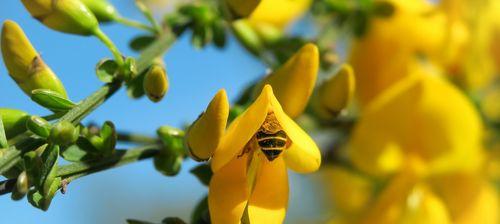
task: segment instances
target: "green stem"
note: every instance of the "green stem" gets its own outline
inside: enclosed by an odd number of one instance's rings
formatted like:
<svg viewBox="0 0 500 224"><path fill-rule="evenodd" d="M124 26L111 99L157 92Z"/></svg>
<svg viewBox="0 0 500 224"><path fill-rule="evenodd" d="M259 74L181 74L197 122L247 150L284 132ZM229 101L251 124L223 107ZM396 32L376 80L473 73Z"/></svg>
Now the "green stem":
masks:
<svg viewBox="0 0 500 224"><path fill-rule="evenodd" d="M57 176L69 182L84 176L101 171L121 166L138 161L154 157L155 155L159 153L159 149L161 146L157 144L153 144L149 145L143 146L133 149L127 150L117 150L114 155L102 159L97 161L91 162L85 162L75 163L68 165L62 166L58 168Z"/></svg>
<svg viewBox="0 0 500 224"><path fill-rule="evenodd" d="M94 34L100 41L106 45L109 50L110 50L119 66L121 66L125 63L124 62L122 55L116 46L112 41L101 29L97 28L94 32Z"/></svg>
<svg viewBox="0 0 500 224"><path fill-rule="evenodd" d="M162 33L162 29L160 25L157 22L149 9L143 3L138 0L136 0L136 5L142 13L154 28L154 29L158 35Z"/></svg>
<svg viewBox="0 0 500 224"><path fill-rule="evenodd" d="M118 17L114 20L117 22L122 24L126 26L132 27L143 30L153 33L157 33L157 30L154 28L137 21L132 20L122 17Z"/></svg>
<svg viewBox="0 0 500 224"><path fill-rule="evenodd" d="M123 133L118 133L117 136L118 141L133 143L140 144L153 144L159 142L159 139L152 137L144 135L131 133L125 133L121 132Z"/></svg>

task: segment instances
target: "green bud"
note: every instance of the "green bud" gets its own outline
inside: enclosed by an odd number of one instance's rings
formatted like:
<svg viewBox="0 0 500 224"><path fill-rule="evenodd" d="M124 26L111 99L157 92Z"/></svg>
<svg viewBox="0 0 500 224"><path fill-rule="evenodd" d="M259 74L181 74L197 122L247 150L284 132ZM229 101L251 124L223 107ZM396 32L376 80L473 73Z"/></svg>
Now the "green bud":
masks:
<svg viewBox="0 0 500 224"><path fill-rule="evenodd" d="M184 147L183 142L184 132L178 129L167 126L163 126L156 130L164 145L158 154L154 158L154 164L156 169L163 174L167 176L173 176L179 173L184 156Z"/></svg>
<svg viewBox="0 0 500 224"><path fill-rule="evenodd" d="M23 198L28 192L29 190L29 186L28 177L26 171L23 171L18 177L14 188L11 196L13 200L19 200Z"/></svg>
<svg viewBox="0 0 500 224"><path fill-rule="evenodd" d="M144 78L143 86L144 90L148 97L152 102L159 102L164 96L168 90L169 86L168 78L164 67L158 64L153 64L149 69Z"/></svg>
<svg viewBox="0 0 500 224"><path fill-rule="evenodd" d="M55 111L67 111L71 109L75 106L75 105L76 104L69 100L64 96L56 92L46 89L36 89L31 92L31 99L38 104L50 110Z"/></svg>
<svg viewBox="0 0 500 224"><path fill-rule="evenodd" d="M95 15L99 22L109 22L114 20L119 17L119 14L115 8L109 1L105 0L81 0L83 4L85 4L90 11Z"/></svg>
<svg viewBox="0 0 500 224"><path fill-rule="evenodd" d="M3 59L10 76L27 95L31 95L31 91L35 89L49 89L56 92L65 97L67 96L64 86L48 65L46 65L25 34L19 25L13 21L7 20L3 25L1 39L1 48L3 56Z"/></svg>
<svg viewBox="0 0 500 224"><path fill-rule="evenodd" d="M26 131L26 120L30 119L29 118L29 115L23 111L13 109L1 108L0 109L0 114L3 124L5 131L5 132L7 139L8 139L22 133L22 132Z"/></svg>
<svg viewBox="0 0 500 224"><path fill-rule="evenodd" d="M236 37L243 45L247 50L254 54L258 54L262 51L263 47L263 43L258 34L249 23L248 21L244 20L239 20L232 22L232 28L234 33Z"/></svg>
<svg viewBox="0 0 500 224"><path fill-rule="evenodd" d="M50 124L44 119L38 116L32 116L27 120L26 125L27 129L34 133L35 134L41 137L46 138L49 136L50 132Z"/></svg>
<svg viewBox="0 0 500 224"><path fill-rule="evenodd" d="M47 0L21 0L24 5L32 16L48 27L55 30L66 33L82 35L93 35L99 28L97 19L91 11L79 0L59 0L55 1Z"/></svg>
<svg viewBox="0 0 500 224"><path fill-rule="evenodd" d="M67 121L61 121L63 122L56 123L52 128L49 137L50 141L55 144L63 146L69 145L75 142L78 138L79 132L78 134L78 129L75 128L73 124Z"/></svg>

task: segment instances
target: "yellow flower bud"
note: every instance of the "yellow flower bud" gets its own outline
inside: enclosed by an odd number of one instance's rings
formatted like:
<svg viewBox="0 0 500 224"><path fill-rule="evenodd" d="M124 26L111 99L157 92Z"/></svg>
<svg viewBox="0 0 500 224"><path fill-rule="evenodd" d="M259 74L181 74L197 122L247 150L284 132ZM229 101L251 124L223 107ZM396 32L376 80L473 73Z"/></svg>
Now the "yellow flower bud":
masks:
<svg viewBox="0 0 500 224"><path fill-rule="evenodd" d="M12 21L8 20L3 25L1 39L1 46L4 62L10 75L14 80L27 95L31 95L31 91L37 89L48 89L56 92L67 98L66 92L62 83L48 66L43 61L39 54L35 50L19 25Z"/></svg>
<svg viewBox="0 0 500 224"><path fill-rule="evenodd" d="M233 13L234 13L238 16L245 17L250 15L255 9L259 4L262 0L226 0L226 2Z"/></svg>
<svg viewBox="0 0 500 224"><path fill-rule="evenodd" d="M0 115L2 120L6 135L7 139L15 136L25 131L26 131L26 127L25 122L29 119L29 115L23 111L19 110L3 108L0 108Z"/></svg>
<svg viewBox="0 0 500 224"><path fill-rule="evenodd" d="M82 35L92 35L98 28L98 21L92 12L79 0L59 0L55 1L49 0L22 0L22 2L32 16L50 28L61 32Z"/></svg>
<svg viewBox="0 0 500 224"><path fill-rule="evenodd" d="M286 114L292 118L299 116L304 110L312 93L316 82L319 66L319 52L317 46L313 44L306 44L297 52L281 67L267 76L260 86L256 89L255 93L260 93L264 85L268 84L273 87L275 96L277 98Z"/></svg>
<svg viewBox="0 0 500 224"><path fill-rule="evenodd" d="M81 0L81 1L95 16L100 22L107 22L115 20L119 15L117 11L113 5L108 1L106 0Z"/></svg>
<svg viewBox="0 0 500 224"><path fill-rule="evenodd" d="M333 116L337 115L340 111L347 107L349 103L352 99L354 95L355 83L355 79L353 70L351 66L345 63L336 74L328 79L320 86L318 90L318 94L316 98L318 112L326 117Z"/></svg>
<svg viewBox="0 0 500 224"><path fill-rule="evenodd" d="M191 126L188 131L186 139L190 154L196 161L208 160L212 155L216 148L217 148L225 130L229 113L229 104L225 90L222 89L217 93L209 104L206 110Z"/></svg>
<svg viewBox="0 0 500 224"><path fill-rule="evenodd" d="M143 88L149 99L154 102L159 102L164 96L168 90L169 84L165 68L159 64L153 64L146 74L144 78Z"/></svg>

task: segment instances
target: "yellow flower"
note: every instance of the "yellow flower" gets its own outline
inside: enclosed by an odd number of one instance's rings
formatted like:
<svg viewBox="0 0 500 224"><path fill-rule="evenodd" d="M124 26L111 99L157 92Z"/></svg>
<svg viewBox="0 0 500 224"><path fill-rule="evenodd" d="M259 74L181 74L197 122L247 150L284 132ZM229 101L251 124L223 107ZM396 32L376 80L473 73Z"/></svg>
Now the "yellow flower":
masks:
<svg viewBox="0 0 500 224"><path fill-rule="evenodd" d="M210 182L208 199L211 218L212 223L239 223L243 217L252 223L282 223L285 216L288 198L288 180L286 166L299 173L313 172L318 169L321 162L320 152L313 140L284 112L273 93L271 86L266 85L260 95L248 109L233 121L229 126L211 160L211 166L214 173Z"/></svg>
<svg viewBox="0 0 500 224"><path fill-rule="evenodd" d="M464 170L475 169L482 160L481 142L482 136L482 123L474 107L460 91L451 84L437 77L424 74L417 74L406 78L384 92L366 107L364 112L353 132L350 142L350 153L353 163L364 172L377 176L386 176L400 170L404 164L410 163L421 168L423 173L430 172L436 173L457 170Z"/></svg>
<svg viewBox="0 0 500 224"><path fill-rule="evenodd" d="M263 25L263 26L270 25L280 29L284 29L288 24L292 22L296 19L304 14L308 9L312 2L311 0L262 0L261 2L249 17L249 21L257 27Z"/></svg>
<svg viewBox="0 0 500 224"><path fill-rule="evenodd" d="M394 83L400 80L409 74L410 68L414 63L417 53L431 54L439 49L444 40L444 35L445 19L444 14L439 12L426 0L390 0L389 2L394 5L395 9L394 13L389 17L374 17L369 22L367 32L361 37L354 42L349 54L348 62L352 65L356 75L356 87L358 99L362 107L367 104L380 93Z"/></svg>
<svg viewBox="0 0 500 224"><path fill-rule="evenodd" d="M11 77L27 95L31 95L31 91L37 89L48 89L56 92L65 97L67 96L66 91L62 83L49 67L44 62L39 54L35 50L19 25L12 21L6 20L3 25L1 39L1 47L4 62Z"/></svg>
<svg viewBox="0 0 500 224"><path fill-rule="evenodd" d="M22 2L31 15L48 27L55 30L67 33L83 35L90 35L95 33L98 28L98 21L92 12L79 0L59 0L55 1L49 0L22 0Z"/></svg>
<svg viewBox="0 0 500 224"><path fill-rule="evenodd" d="M312 93L316 82L319 66L319 52L317 46L313 44L306 44L290 58L288 60L285 64L265 78L261 83L259 88L256 88L256 93L260 92L263 86L268 84L272 86L276 97L282 106L286 114L292 118L299 116L303 112Z"/></svg>
<svg viewBox="0 0 500 224"><path fill-rule="evenodd" d="M354 96L355 83L354 72L351 66L347 64L343 64L340 68L336 74L330 77L321 84L317 90L317 94L313 97L314 107L320 116L327 118L333 117L337 115L345 108L346 108Z"/></svg>
<svg viewBox="0 0 500 224"><path fill-rule="evenodd" d="M200 115L200 117L192 124L187 133L186 140L191 156L197 161L208 160L216 149L217 148L225 130L229 113L229 104L225 90L221 89L214 97L207 107L206 111Z"/></svg>

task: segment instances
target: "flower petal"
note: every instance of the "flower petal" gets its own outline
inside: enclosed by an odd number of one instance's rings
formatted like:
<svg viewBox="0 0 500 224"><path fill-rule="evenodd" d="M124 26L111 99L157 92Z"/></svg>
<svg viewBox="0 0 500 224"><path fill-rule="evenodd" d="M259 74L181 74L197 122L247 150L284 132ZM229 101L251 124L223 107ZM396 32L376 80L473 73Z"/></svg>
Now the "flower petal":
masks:
<svg viewBox="0 0 500 224"><path fill-rule="evenodd" d="M206 160L210 158L218 146L226 128L229 111L229 104L225 90L221 89L214 97L208 106L206 110L200 117L189 129L186 138L190 153L195 160Z"/></svg>
<svg viewBox="0 0 500 224"><path fill-rule="evenodd" d="M275 114L278 121L292 142L291 146L284 151L284 156L287 166L296 172L301 173L306 173L316 171L319 167L321 163L321 156L320 151L316 144L307 133L288 116L284 112L275 96L271 96L271 107ZM264 90L267 88L271 88L267 85Z"/></svg>
<svg viewBox="0 0 500 224"><path fill-rule="evenodd" d="M260 95L244 113L243 113L232 122L227 130L213 156L211 166L213 172L216 172L225 165L241 151L260 127L264 121L268 111L269 111L270 99L272 95L272 90L269 88L264 88Z"/></svg>
<svg viewBox="0 0 500 224"><path fill-rule="evenodd" d="M282 223L285 217L288 201L288 178L286 165L282 157L270 162L266 159L262 153L257 153L256 155L260 156L262 161L260 170L257 175L256 179L255 186L248 202L248 212L250 223Z"/></svg>
<svg viewBox="0 0 500 224"><path fill-rule="evenodd" d="M245 209L250 193L247 184L247 168L248 154L246 154L241 157L235 158L231 161L223 168L214 173L211 179L209 188L208 199L210 214L212 223L239 223Z"/></svg>

